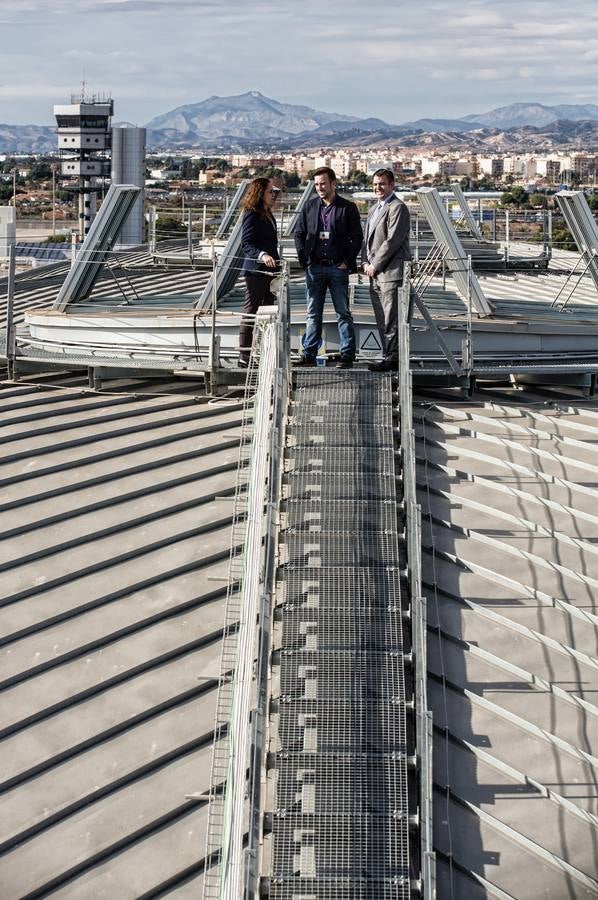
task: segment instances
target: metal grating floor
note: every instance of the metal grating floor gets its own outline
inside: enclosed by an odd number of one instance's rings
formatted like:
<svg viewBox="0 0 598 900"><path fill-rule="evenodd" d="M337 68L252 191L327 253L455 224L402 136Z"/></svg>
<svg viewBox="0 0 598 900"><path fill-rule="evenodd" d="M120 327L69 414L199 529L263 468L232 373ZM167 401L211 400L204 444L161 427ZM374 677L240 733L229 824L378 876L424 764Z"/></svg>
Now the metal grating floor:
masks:
<svg viewBox="0 0 598 900"><path fill-rule="evenodd" d="M327 499L324 505L320 499L292 498L281 505L286 527L310 531L329 530L331 526L344 531L351 530L357 532L368 530L394 530L397 526L397 508L394 500L384 499L384 501L352 498L349 504L346 499L338 501Z"/></svg>
<svg viewBox="0 0 598 900"><path fill-rule="evenodd" d="M294 475L298 473L322 474L337 473L353 477L366 473L376 473L394 476L394 455L392 447L369 447L349 448L342 446L315 448L298 446L293 448L292 458L286 461L286 469Z"/></svg>
<svg viewBox="0 0 598 900"><path fill-rule="evenodd" d="M383 500L387 498L389 492L393 492L395 479L393 474L366 472L352 473L333 471L323 473L303 472L288 472L285 496L297 499L308 499L326 498L332 501L339 499L352 500Z"/></svg>
<svg viewBox="0 0 598 900"><path fill-rule="evenodd" d="M356 409L350 404L333 404L329 400L312 402L307 407L300 403L293 404L289 410L290 424L304 423L319 424L329 423L353 427L367 427L373 425L391 427L393 420L393 414L390 406L360 407Z"/></svg>
<svg viewBox="0 0 598 900"><path fill-rule="evenodd" d="M363 531L359 533L351 532L286 532L284 544L288 562L292 565L305 565L309 567L347 566L356 567L364 566L371 567L382 565L382 561L397 551L397 534L393 532Z"/></svg>
<svg viewBox="0 0 598 900"><path fill-rule="evenodd" d="M338 446L360 448L380 448L385 447L392 448L393 444L392 430L387 427L376 425L365 425L358 427L351 427L346 423L332 421L322 423L298 422L289 424L287 428L288 446L292 447L299 446L314 447ZM380 402L373 395L369 402Z"/></svg>
<svg viewBox="0 0 598 900"><path fill-rule="evenodd" d="M372 754L385 753L404 754L406 746L401 733L406 707L404 702L394 698L376 699L368 698L360 703L354 699L322 698L311 700L284 695L280 699L278 726L278 739L282 752L301 753L316 742L318 753L360 753Z"/></svg>
<svg viewBox="0 0 598 900"><path fill-rule="evenodd" d="M360 615L364 609L380 606L395 609L399 607L401 602L400 585L400 573L397 567L382 567L357 569L349 567L321 569L310 571L310 568L286 566L280 570L280 597L286 607L303 606L324 611L331 609L337 609L355 615Z"/></svg>
<svg viewBox="0 0 598 900"><path fill-rule="evenodd" d="M351 878L351 880L321 879L307 879L295 878L287 880L281 878L276 880L270 885L269 894L271 900L403 900L407 895L405 886L397 879L377 880Z"/></svg>
<svg viewBox="0 0 598 900"><path fill-rule="evenodd" d="M400 538L397 514L391 377L357 370L345 372L316 370L295 373L287 435L277 596L278 606L274 681L280 693L274 697L271 736L272 844L268 891L272 900L406 900L409 896L407 717L411 714L406 703L400 581Z"/></svg>
<svg viewBox="0 0 598 900"><path fill-rule="evenodd" d="M318 815L401 816L402 795L395 776L396 754L365 754L357 757L352 754L320 754L300 753L296 754L280 754L277 761L278 771L278 785L279 815L292 815L297 813Z"/></svg>
<svg viewBox="0 0 598 900"><path fill-rule="evenodd" d="M347 608L333 607L327 609L299 607L285 610L283 629L283 644L285 648L329 650L337 650L341 647L353 650L371 649L375 650L392 651L401 643L401 607L363 606L355 609L351 606Z"/></svg>

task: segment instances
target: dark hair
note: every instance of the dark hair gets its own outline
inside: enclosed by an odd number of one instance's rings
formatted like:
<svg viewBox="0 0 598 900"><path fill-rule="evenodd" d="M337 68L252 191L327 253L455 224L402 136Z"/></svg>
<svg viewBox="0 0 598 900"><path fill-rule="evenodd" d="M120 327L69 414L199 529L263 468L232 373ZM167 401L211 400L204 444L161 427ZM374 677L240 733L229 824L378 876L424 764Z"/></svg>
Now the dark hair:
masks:
<svg viewBox="0 0 598 900"><path fill-rule="evenodd" d="M395 176L392 170L385 168L380 168L374 172L372 177L384 177L388 180L389 184L395 184Z"/></svg>
<svg viewBox="0 0 598 900"><path fill-rule="evenodd" d="M241 205L245 211L253 211L262 217L268 219L271 215L266 208L264 201L264 196L265 192L270 185L271 179L267 177L259 177L252 180L249 184Z"/></svg>
<svg viewBox="0 0 598 900"><path fill-rule="evenodd" d="M317 175L326 175L332 183L337 181L335 173L333 169L327 166L323 166L318 168L314 170L313 174L314 180Z"/></svg>

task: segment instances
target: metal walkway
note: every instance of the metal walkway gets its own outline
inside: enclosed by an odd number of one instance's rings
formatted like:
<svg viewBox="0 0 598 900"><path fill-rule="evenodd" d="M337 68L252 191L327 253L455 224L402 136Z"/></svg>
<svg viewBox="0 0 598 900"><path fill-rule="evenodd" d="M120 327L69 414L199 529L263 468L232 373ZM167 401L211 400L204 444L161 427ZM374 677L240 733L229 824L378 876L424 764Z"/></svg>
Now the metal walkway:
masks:
<svg viewBox="0 0 598 900"><path fill-rule="evenodd" d="M272 823L270 873L261 886L272 900L406 900L410 895L409 854L408 757L413 726L408 724L402 626L400 541L395 484L392 378L363 371L339 372L320 369L294 374L288 420L283 499L273 678L270 771Z"/></svg>

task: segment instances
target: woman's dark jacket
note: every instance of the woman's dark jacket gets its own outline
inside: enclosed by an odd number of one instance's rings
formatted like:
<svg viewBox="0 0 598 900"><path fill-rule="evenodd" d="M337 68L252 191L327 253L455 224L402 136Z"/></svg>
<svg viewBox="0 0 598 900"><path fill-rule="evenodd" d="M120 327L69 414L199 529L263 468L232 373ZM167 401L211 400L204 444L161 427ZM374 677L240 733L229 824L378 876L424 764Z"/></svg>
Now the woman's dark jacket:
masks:
<svg viewBox="0 0 598 900"><path fill-rule="evenodd" d="M263 217L253 210L246 210L243 215L242 224L242 250L244 259L242 269L243 273L264 273L272 275L275 270L267 267L257 259L262 251L279 261L278 240L276 225L272 219Z"/></svg>

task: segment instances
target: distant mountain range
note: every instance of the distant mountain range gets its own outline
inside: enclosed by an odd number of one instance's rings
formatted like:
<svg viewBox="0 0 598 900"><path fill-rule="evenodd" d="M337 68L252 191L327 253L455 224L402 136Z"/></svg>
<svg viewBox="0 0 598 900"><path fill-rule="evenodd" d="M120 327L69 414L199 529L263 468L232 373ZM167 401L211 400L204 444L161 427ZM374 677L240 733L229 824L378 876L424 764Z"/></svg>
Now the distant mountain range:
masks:
<svg viewBox="0 0 598 900"><path fill-rule="evenodd" d="M391 129L387 122L379 119L361 119L357 117L319 111L309 107L281 103L255 90L243 94L229 97L213 96L199 103L182 106L153 119L147 125L152 145L219 147L228 146L232 148L270 144L289 146L309 135L319 141L350 133L369 133Z"/></svg>
<svg viewBox="0 0 598 900"><path fill-rule="evenodd" d="M44 153L57 151L57 141L54 127L50 126L27 125L19 126L4 124L0 123L0 153Z"/></svg>
<svg viewBox="0 0 598 900"><path fill-rule="evenodd" d="M377 118L363 118L320 111L304 106L281 103L254 90L230 97L213 96L201 102L178 107L151 120L147 125L149 146L153 149L173 150L190 148L226 152L277 147L288 150L355 145L374 146L395 142L410 146L483 149L541 147L551 141L553 145L598 146L598 104L548 106L536 103L516 103L487 112L468 115L458 119L425 118L395 126ZM0 124L0 152L55 152L57 144L53 126L14 126Z"/></svg>

